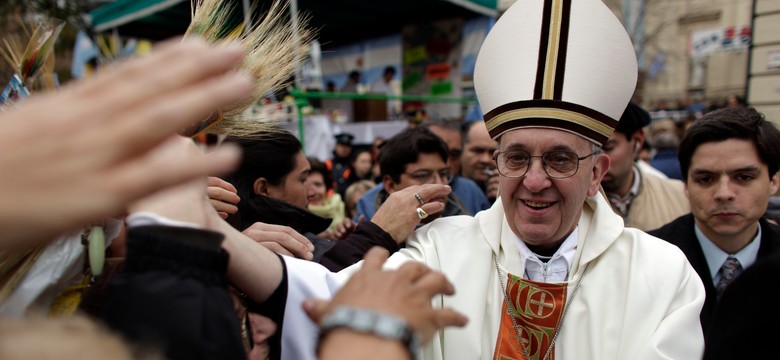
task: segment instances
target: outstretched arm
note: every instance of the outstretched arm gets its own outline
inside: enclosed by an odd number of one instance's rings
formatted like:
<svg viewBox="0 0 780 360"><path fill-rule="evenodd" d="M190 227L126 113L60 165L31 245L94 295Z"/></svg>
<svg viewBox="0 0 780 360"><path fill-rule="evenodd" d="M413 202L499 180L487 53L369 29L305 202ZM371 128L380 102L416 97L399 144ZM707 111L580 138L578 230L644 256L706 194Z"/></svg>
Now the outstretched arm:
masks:
<svg viewBox="0 0 780 360"><path fill-rule="evenodd" d="M247 75L232 72L243 56L243 50L237 45L213 47L200 40L189 40L182 43L169 42L154 51L151 55L131 60L101 71L93 77L65 87L55 93L35 94L16 107L0 114L0 182L0 232L1 246L26 246L32 241L48 240L60 233L97 219L121 213L129 202L171 185L210 174L219 173L233 166L238 159L238 152L233 148L222 148L204 161L162 162L155 152L166 146L171 136L191 123L197 122L215 111L245 98L251 93L252 81Z"/></svg>
<svg viewBox="0 0 780 360"><path fill-rule="evenodd" d="M367 253L362 267L335 295L330 301L316 300L308 300L303 305L304 309L313 321L322 325L339 308L356 310L383 316L389 315L401 319L423 344L428 342L433 336L435 332L449 326L466 326L467 317L450 308L434 309L431 305L431 299L439 294L450 295L455 294L455 289L442 273L434 271L420 263L408 263L394 271L385 271L381 268L388 256L387 252L378 248L374 248ZM401 359L410 357L409 351L401 342L347 326L336 328L322 335L319 350L320 359L359 359L370 358Z"/></svg>

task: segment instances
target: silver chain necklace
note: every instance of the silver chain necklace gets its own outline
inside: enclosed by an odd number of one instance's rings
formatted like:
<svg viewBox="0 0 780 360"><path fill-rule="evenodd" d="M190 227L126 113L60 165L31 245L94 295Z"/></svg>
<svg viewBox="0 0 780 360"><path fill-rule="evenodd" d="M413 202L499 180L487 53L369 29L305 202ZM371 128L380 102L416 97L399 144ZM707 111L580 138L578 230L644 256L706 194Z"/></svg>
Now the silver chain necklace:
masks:
<svg viewBox="0 0 780 360"><path fill-rule="evenodd" d="M510 312L510 318L518 338L518 344L520 344L524 355L526 360L530 360L530 356L527 348L520 343L521 339L521 334L520 329L515 319L517 315L513 310L503 281L502 280L502 272L498 263L496 254L494 252L493 258L497 272L498 280L501 287L508 311ZM550 354L553 348L562 327L564 319L569 307L577 293L586 274L590 263L587 263L581 276L578 280L572 293L565 305L560 319L549 345L544 355L540 360L546 360ZM506 276L509 280L509 275L507 272Z"/></svg>

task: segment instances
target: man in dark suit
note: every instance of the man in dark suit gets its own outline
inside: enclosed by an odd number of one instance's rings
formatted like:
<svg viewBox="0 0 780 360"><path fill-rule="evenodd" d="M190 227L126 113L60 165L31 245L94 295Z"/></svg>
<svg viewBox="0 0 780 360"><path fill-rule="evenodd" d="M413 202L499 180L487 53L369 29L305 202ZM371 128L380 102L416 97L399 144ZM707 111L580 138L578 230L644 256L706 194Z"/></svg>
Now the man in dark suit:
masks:
<svg viewBox="0 0 780 360"><path fill-rule="evenodd" d="M780 252L780 228L762 218L767 208L769 197L777 192L780 182L777 172L780 167L780 131L753 108L727 108L705 114L688 129L680 146L679 157L685 183L685 190L693 213L682 216L658 229L651 231L650 234L666 240L681 248L704 283L706 298L700 317L706 339L712 327L712 321L720 295L730 281L758 260Z"/></svg>

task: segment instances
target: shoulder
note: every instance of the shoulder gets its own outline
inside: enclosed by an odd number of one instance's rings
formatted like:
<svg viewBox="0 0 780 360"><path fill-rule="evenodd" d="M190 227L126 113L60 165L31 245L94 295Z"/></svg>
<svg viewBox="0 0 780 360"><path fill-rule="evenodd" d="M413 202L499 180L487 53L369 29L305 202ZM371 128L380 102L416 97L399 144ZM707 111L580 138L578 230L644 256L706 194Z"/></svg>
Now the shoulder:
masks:
<svg viewBox="0 0 780 360"><path fill-rule="evenodd" d="M657 229L647 232L652 236L658 237L665 240L668 240L673 237L678 237L684 234L682 231L692 230L694 223L693 214L688 213L668 223Z"/></svg>
<svg viewBox="0 0 780 360"><path fill-rule="evenodd" d="M689 263L685 254L678 246L655 235L633 228L625 228L621 238L623 242L627 242L631 249L630 252L635 255L630 256L630 261L640 264L644 267L658 273L664 273L671 276L670 272L673 273L682 271L686 273L693 270Z"/></svg>

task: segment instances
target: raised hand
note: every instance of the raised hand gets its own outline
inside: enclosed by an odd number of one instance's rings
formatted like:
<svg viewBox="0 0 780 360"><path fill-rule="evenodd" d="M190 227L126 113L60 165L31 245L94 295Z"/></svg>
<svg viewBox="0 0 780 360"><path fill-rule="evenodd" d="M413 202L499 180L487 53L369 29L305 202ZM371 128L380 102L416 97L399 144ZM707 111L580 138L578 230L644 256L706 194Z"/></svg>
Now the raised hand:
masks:
<svg viewBox="0 0 780 360"><path fill-rule="evenodd" d="M6 245L18 245L52 238L58 234L93 220L122 213L129 202L171 185L211 174L218 174L233 166L239 158L236 148L222 148L206 157L189 158L180 162L168 162L157 154L178 131L218 110L247 97L252 90L252 81L247 75L231 73L243 56L243 50L238 45L213 47L198 39L182 42L168 42L148 56L131 60L101 71L94 77L66 86L57 92L33 94L18 106L0 114L0 182L0 237Z"/></svg>
<svg viewBox="0 0 780 360"><path fill-rule="evenodd" d="M439 294L450 295L455 294L455 289L442 273L433 271L423 264L414 262L406 263L397 270L391 271L382 270L382 266L388 257L387 251L380 248L373 248L366 254L362 267L335 295L330 301L316 300L307 300L304 304L304 309L312 320L318 323L337 306L348 306L369 309L374 311L388 313L402 317L413 330L417 331L423 344L429 341L438 330L448 326L465 326L467 318L458 312L449 308L435 309L431 306L431 299Z"/></svg>

